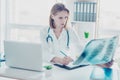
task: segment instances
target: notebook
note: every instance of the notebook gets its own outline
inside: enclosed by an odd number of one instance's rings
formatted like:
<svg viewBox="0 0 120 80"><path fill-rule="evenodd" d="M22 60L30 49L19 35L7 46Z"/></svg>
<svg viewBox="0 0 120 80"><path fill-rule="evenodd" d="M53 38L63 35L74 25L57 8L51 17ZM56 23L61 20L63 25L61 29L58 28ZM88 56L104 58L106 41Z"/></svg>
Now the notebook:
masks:
<svg viewBox="0 0 120 80"><path fill-rule="evenodd" d="M4 41L4 48L5 58L6 62L5 63L8 67L13 68L26 70L37 71L43 71L43 67L42 64L43 66L42 59L42 51L41 44L35 43L22 42L12 41Z"/></svg>
<svg viewBox="0 0 120 80"><path fill-rule="evenodd" d="M63 68L71 70L74 69L85 66L89 65L93 64L91 65L98 64L103 64L108 62L112 60L114 55L115 50L118 44L119 38L118 36L114 36L110 38L94 39L92 40L87 43L83 51L76 60L72 62L67 65L55 64L55 65L60 67Z"/></svg>

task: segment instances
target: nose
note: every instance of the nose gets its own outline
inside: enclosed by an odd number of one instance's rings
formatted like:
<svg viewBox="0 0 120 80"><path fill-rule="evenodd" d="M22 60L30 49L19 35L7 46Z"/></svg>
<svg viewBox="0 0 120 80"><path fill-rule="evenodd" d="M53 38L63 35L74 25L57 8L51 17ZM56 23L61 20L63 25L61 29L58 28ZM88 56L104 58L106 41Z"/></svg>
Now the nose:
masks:
<svg viewBox="0 0 120 80"><path fill-rule="evenodd" d="M64 23L65 24L67 20L65 17L62 21L62 23Z"/></svg>

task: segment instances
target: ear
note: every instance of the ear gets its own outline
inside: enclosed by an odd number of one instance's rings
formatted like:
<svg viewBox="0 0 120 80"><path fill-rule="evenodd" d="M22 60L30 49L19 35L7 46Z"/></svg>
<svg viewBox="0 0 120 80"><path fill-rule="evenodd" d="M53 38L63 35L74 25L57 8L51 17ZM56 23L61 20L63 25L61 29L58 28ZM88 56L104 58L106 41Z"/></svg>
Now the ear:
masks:
<svg viewBox="0 0 120 80"><path fill-rule="evenodd" d="M54 21L54 15L51 15L51 17Z"/></svg>

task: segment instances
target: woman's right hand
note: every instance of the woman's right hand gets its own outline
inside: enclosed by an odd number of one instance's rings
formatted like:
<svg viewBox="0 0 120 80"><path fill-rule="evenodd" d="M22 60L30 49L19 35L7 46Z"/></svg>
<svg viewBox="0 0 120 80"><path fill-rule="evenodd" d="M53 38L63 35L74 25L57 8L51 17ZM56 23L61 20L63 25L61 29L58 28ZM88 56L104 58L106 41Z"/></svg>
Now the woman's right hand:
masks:
<svg viewBox="0 0 120 80"><path fill-rule="evenodd" d="M65 57L61 59L63 60L62 61L63 65L68 65L71 61L72 63L73 59L69 57Z"/></svg>
<svg viewBox="0 0 120 80"><path fill-rule="evenodd" d="M68 57L59 58L61 57L55 57L50 61L54 63L59 63L64 65L68 65L72 60L73 62L72 58L71 58L67 56Z"/></svg>

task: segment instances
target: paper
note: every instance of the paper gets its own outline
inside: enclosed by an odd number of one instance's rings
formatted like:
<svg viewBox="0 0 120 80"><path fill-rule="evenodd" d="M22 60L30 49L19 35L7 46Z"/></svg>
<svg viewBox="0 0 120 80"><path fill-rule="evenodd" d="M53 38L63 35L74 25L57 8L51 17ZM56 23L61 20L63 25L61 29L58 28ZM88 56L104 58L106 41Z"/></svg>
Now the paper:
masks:
<svg viewBox="0 0 120 80"><path fill-rule="evenodd" d="M97 39L92 40L89 42L88 43L85 47L82 53L78 58L73 64L76 65L80 64L82 65L85 64L83 65L88 64L101 64L106 63L112 60L112 59L114 55L115 50L118 44L119 37L117 36L115 36L111 38Z"/></svg>

